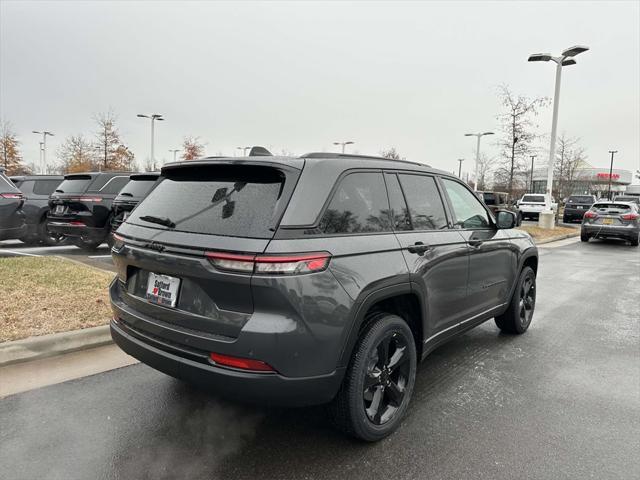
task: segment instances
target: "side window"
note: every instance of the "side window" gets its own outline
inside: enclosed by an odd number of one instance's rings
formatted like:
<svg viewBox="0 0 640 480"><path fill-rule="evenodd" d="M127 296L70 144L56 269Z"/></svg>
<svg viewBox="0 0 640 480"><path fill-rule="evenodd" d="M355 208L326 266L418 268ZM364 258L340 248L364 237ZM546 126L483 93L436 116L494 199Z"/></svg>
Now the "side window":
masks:
<svg viewBox="0 0 640 480"><path fill-rule="evenodd" d="M389 206L384 181L381 173L374 173L365 172L350 174L343 178L333 196L331 201L320 222L319 228L326 233L359 233L392 231L389 212Z"/></svg>
<svg viewBox="0 0 640 480"><path fill-rule="evenodd" d="M49 196L55 191L56 187L60 184L62 180L57 180L39 180L35 182L33 189L33 193L37 195L44 195Z"/></svg>
<svg viewBox="0 0 640 480"><path fill-rule="evenodd" d="M486 211L474 195L460 183L447 179L443 179L443 183L451 202L456 225L465 228L486 228L490 226L488 215Z"/></svg>
<svg viewBox="0 0 640 480"><path fill-rule="evenodd" d="M448 227L443 204L435 182L435 179L431 176L407 174L400 174L399 176L402 187L406 197L414 230L437 230L444 229Z"/></svg>
<svg viewBox="0 0 640 480"><path fill-rule="evenodd" d="M122 189L129 181L129 177L119 176L118 177L114 177L109 181L100 189L100 193L107 194L115 194L119 193Z"/></svg>
<svg viewBox="0 0 640 480"><path fill-rule="evenodd" d="M396 174L384 174L388 192L394 231L412 230L411 218Z"/></svg>

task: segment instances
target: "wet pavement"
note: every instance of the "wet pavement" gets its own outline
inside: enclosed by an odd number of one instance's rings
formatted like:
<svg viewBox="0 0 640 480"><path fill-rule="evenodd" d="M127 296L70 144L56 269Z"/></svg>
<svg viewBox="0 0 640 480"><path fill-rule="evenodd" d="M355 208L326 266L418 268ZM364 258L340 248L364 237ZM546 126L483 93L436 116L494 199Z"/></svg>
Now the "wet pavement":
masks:
<svg viewBox="0 0 640 480"><path fill-rule="evenodd" d="M370 479L374 478L493 479L632 479L640 470L640 339L638 304L640 300L640 250L617 242L592 242L584 244L572 239L541 247L537 306L532 326L524 336L502 335L490 321L433 352L420 366L412 405L399 432L376 444L365 444L336 433L327 423L322 409L269 409L230 403L139 364L7 397L0 401L0 478L23 479L164 478L215 479Z"/></svg>

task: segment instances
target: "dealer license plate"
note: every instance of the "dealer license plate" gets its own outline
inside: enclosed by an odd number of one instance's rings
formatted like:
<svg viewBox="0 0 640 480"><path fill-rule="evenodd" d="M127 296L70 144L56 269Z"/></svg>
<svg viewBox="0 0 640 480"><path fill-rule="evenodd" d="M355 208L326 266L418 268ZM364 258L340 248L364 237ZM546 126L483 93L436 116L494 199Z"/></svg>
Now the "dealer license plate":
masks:
<svg viewBox="0 0 640 480"><path fill-rule="evenodd" d="M64 205L57 205L55 209L55 214L60 215L64 213L66 208Z"/></svg>
<svg viewBox="0 0 640 480"><path fill-rule="evenodd" d="M146 296L147 300L153 303L165 306L175 307L179 290L180 282L179 278L159 274L149 273Z"/></svg>
<svg viewBox="0 0 640 480"><path fill-rule="evenodd" d="M603 220L603 224L606 225L612 225L614 223L612 218L604 218Z"/></svg>

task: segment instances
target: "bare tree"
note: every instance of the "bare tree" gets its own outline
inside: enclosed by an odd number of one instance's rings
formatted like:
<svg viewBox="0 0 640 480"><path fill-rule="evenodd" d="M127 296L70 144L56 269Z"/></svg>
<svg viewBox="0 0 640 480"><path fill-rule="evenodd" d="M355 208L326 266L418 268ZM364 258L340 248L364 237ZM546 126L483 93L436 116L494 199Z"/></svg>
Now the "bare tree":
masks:
<svg viewBox="0 0 640 480"><path fill-rule="evenodd" d="M490 174L491 174L492 166L495 162L495 158L490 158L485 154L481 154L478 163L478 190L484 190L488 188L488 182Z"/></svg>
<svg viewBox="0 0 640 480"><path fill-rule="evenodd" d="M29 167L24 164L20 150L20 143L9 121L0 121L0 163L6 170L6 175L13 175L31 173Z"/></svg>
<svg viewBox="0 0 640 480"><path fill-rule="evenodd" d="M555 189L557 198L562 199L573 193L578 180L577 175L579 169L585 166L587 157L584 149L580 144L580 139L576 137L569 137L564 131L557 140L556 156L554 166L554 177L556 181Z"/></svg>
<svg viewBox="0 0 640 480"><path fill-rule="evenodd" d="M390 148L382 150L380 153L381 156L385 158L396 160L400 160L401 159L400 155L395 148L396 147L390 147Z"/></svg>
<svg viewBox="0 0 640 480"><path fill-rule="evenodd" d="M506 185L508 192L512 195L515 189L514 180L526 173L526 158L534 149L534 141L540 136L535 132L538 126L533 120L538 114L539 109L546 107L551 101L545 97L530 99L525 96L513 94L507 85L501 85L498 94L504 111L495 117L500 123L501 137L498 142L500 149L501 160L495 173L497 182Z"/></svg>
<svg viewBox="0 0 640 480"><path fill-rule="evenodd" d="M58 148L57 155L62 164L62 169L67 173L73 173L91 171L96 169L95 160L95 147L81 134L77 135L72 135L66 138L62 145Z"/></svg>
<svg viewBox="0 0 640 480"><path fill-rule="evenodd" d="M188 136L183 139L183 151L179 158L185 161L193 160L202 157L204 154L204 144L200 141L200 137Z"/></svg>
<svg viewBox="0 0 640 480"><path fill-rule="evenodd" d="M112 170L125 171L130 170L134 160L134 155L123 143L115 124L117 118L111 110L98 114L94 118L98 125L98 129L95 136L95 149L99 159L96 163L100 166L100 169L105 171Z"/></svg>

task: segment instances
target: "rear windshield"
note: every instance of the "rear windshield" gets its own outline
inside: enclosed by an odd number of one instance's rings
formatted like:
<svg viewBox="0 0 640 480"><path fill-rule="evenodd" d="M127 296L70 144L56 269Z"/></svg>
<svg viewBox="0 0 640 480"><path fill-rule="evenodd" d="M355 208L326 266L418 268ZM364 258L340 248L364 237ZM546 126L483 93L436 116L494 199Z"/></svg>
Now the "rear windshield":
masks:
<svg viewBox="0 0 640 480"><path fill-rule="evenodd" d="M78 175L76 176L67 176L58 186L55 191L59 193L84 193L92 180L91 176L87 175Z"/></svg>
<svg viewBox="0 0 640 480"><path fill-rule="evenodd" d="M133 197L144 197L148 193L155 183L159 177L148 177L141 179L132 178L119 193L120 196Z"/></svg>
<svg viewBox="0 0 640 480"><path fill-rule="evenodd" d="M218 165L203 169L182 168L169 171L167 177L142 201L126 222L148 227L194 233L257 238L272 238L276 219L276 208L282 194L285 178L283 173L271 167Z"/></svg>
<svg viewBox="0 0 640 480"><path fill-rule="evenodd" d="M486 205L496 205L496 198L495 194L491 193L483 193L483 200Z"/></svg>
<svg viewBox="0 0 640 480"><path fill-rule="evenodd" d="M571 196L570 198L569 196L567 203L588 204L592 204L593 202L593 197L589 196Z"/></svg>
<svg viewBox="0 0 640 480"><path fill-rule="evenodd" d="M592 208L595 210L618 211L624 211L629 210L631 209L630 205L621 204L607 203L596 203L598 204L594 204Z"/></svg>
<svg viewBox="0 0 640 480"><path fill-rule="evenodd" d="M543 195L524 195L522 199L522 202L529 202L544 203L545 199Z"/></svg>

